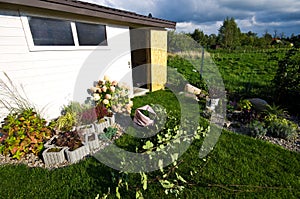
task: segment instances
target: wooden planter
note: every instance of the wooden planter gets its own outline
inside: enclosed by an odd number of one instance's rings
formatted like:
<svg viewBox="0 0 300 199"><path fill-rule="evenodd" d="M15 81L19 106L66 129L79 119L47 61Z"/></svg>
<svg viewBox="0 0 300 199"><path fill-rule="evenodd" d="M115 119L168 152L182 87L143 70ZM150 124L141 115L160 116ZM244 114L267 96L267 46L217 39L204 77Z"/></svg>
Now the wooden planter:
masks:
<svg viewBox="0 0 300 199"><path fill-rule="evenodd" d="M48 166L59 164L60 164L66 161L65 154L65 150L68 148L66 147L50 147L52 148L47 148L42 154L45 165ZM52 151L50 150L55 150L53 149L58 149L59 151Z"/></svg>
<svg viewBox="0 0 300 199"><path fill-rule="evenodd" d="M90 134L85 134L85 143L89 148L90 152L93 152L100 148L99 140L97 134L95 133L88 133Z"/></svg>
<svg viewBox="0 0 300 199"><path fill-rule="evenodd" d="M84 145L78 148L73 151L70 151L69 148L65 151L67 159L70 163L75 163L79 161L83 158L88 155L90 151L88 146L86 145Z"/></svg>

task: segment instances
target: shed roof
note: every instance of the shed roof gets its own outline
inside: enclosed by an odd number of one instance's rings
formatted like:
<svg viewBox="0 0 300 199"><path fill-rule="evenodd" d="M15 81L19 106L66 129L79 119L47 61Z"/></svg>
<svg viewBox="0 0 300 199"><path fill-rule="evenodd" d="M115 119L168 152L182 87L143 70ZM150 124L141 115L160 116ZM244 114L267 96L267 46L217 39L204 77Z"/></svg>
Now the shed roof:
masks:
<svg viewBox="0 0 300 199"><path fill-rule="evenodd" d="M33 8L45 9L53 11L59 11L67 13L76 14L85 16L94 17L105 19L116 22L120 22L132 24L134 26L146 26L164 28L170 28L175 29L177 23L172 21L156 18L154 18L127 11L111 8L95 4L80 1L72 0L0 0L0 4L3 3L13 6L23 6Z"/></svg>

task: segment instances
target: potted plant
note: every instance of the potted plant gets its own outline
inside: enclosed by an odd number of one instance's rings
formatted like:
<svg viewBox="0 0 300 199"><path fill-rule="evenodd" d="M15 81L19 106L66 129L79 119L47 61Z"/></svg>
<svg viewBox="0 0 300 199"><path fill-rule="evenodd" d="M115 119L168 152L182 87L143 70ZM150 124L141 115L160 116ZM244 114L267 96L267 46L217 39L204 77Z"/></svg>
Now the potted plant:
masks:
<svg viewBox="0 0 300 199"><path fill-rule="evenodd" d="M65 150L68 148L66 147L51 147L44 150L42 154L45 165L48 166L64 163L66 161L65 154Z"/></svg>
<svg viewBox="0 0 300 199"><path fill-rule="evenodd" d="M67 158L67 159L70 163L74 163L79 161L80 160L90 152L89 149L89 147L85 145L84 144L82 141L82 132L81 132L77 130L72 130L74 131L63 132L65 133L60 133L56 139L53 139L56 141L54 141L56 146L64 147L68 147L65 151Z"/></svg>
<svg viewBox="0 0 300 199"><path fill-rule="evenodd" d="M98 133L102 133L104 129L112 125L115 121L113 113L109 111L108 110L103 104L99 104L95 107L95 111L97 116L97 120L94 124L94 126L97 134Z"/></svg>

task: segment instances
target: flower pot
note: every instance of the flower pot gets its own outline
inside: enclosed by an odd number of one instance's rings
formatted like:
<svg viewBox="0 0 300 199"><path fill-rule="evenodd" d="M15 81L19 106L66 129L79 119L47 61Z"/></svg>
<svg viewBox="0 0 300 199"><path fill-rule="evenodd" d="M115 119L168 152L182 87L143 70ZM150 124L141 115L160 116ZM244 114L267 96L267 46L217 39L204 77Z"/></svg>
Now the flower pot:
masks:
<svg viewBox="0 0 300 199"><path fill-rule="evenodd" d="M64 153L67 148L68 147L50 147L52 148L47 148L42 154L45 165L48 166L59 164L60 164L66 161L65 154L66 153Z"/></svg>
<svg viewBox="0 0 300 199"><path fill-rule="evenodd" d="M109 123L111 122L109 118L108 120L108 117L105 117L103 118L99 121L95 123L94 124L95 131L97 134L102 133L103 133L104 129L112 125Z"/></svg>
<svg viewBox="0 0 300 199"><path fill-rule="evenodd" d="M85 134L85 144L88 146L90 151L92 152L97 150L97 148L98 150L100 146L98 137L96 133L88 133L90 134Z"/></svg>
<svg viewBox="0 0 300 199"><path fill-rule="evenodd" d="M78 148L73 151L69 151L71 150L69 148L65 150L66 155L67 159L70 163L75 163L79 161L84 157L89 154L90 151L88 146L86 145L84 145Z"/></svg>
<svg viewBox="0 0 300 199"><path fill-rule="evenodd" d="M114 114L110 117L103 117L108 120L111 126L115 124L115 114Z"/></svg>
<svg viewBox="0 0 300 199"><path fill-rule="evenodd" d="M95 131L95 129L93 124L87 124L89 125L84 125L76 127L77 132L78 131L81 131L83 135L84 134L87 134L96 132Z"/></svg>

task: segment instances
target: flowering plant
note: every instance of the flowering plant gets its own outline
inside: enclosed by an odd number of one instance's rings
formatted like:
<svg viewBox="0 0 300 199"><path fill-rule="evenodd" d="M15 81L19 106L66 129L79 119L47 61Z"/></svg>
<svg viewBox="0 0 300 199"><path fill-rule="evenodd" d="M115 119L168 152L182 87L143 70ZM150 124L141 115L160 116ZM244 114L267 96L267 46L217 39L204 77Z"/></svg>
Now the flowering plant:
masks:
<svg viewBox="0 0 300 199"><path fill-rule="evenodd" d="M112 101L112 110L117 113L130 114L133 105L133 101L130 99L129 94L129 89L125 86L117 86L116 89L116 91L113 96Z"/></svg>
<svg viewBox="0 0 300 199"><path fill-rule="evenodd" d="M108 76L104 76L104 80L99 80L95 86L90 89L90 92L96 105L102 105L108 109L109 111L113 111L119 113L131 113L131 109L134 103L130 100L129 95L129 89L124 86L119 85L117 81L111 81Z"/></svg>

